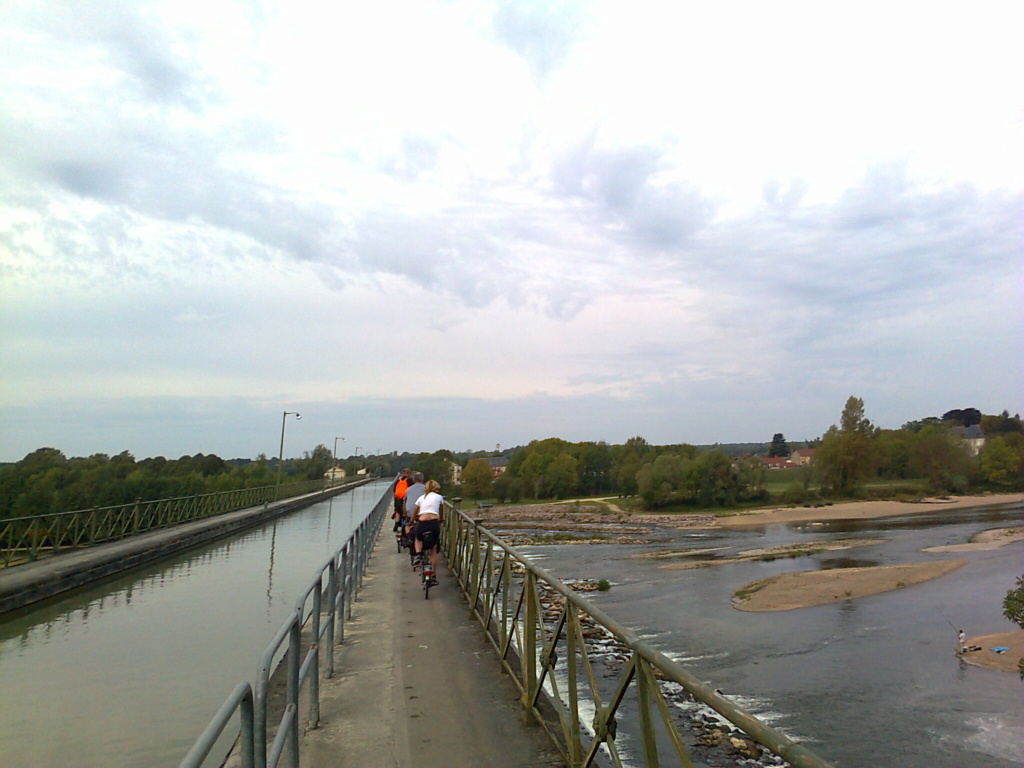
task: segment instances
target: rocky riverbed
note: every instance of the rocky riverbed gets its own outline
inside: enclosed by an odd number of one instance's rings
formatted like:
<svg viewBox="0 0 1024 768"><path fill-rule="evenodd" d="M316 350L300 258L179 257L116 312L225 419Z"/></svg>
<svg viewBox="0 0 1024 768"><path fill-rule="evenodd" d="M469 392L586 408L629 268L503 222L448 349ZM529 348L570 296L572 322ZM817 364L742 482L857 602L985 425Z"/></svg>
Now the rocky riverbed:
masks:
<svg viewBox="0 0 1024 768"><path fill-rule="evenodd" d="M660 692L670 709L677 731L682 737L696 768L763 768L789 765L785 760L762 747L715 711L690 695L681 684L664 676L655 668ZM581 615L582 632L587 648L587 657L596 677L616 684L632 657L632 651L610 631L585 615ZM554 630L564 610L565 597L541 583L540 587L545 625ZM563 582L575 591L587 593L600 589L599 583L592 580L574 580ZM718 695L727 696L719 690Z"/></svg>

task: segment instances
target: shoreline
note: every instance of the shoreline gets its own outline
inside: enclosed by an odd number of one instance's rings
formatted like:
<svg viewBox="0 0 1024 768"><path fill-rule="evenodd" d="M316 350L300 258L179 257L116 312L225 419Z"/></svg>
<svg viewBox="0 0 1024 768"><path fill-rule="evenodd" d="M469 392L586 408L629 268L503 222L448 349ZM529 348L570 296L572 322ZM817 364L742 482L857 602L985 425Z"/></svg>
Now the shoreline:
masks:
<svg viewBox="0 0 1024 768"><path fill-rule="evenodd" d="M1018 661L1024 657L1024 629L1019 629L1014 631L991 634L968 638L964 644L969 647L980 646L983 650L958 654L959 658L965 663L975 666L1007 672L1018 673ZM1009 649L1003 653L999 654L989 650L993 647L1005 646Z"/></svg>
<svg viewBox="0 0 1024 768"><path fill-rule="evenodd" d="M843 502L826 507L768 508L737 513L726 517L717 518L715 527L741 527L793 522L823 522L840 520L867 519L950 510L959 510L1015 504L1024 502L1024 493L1010 493L927 499L914 502L879 500Z"/></svg>

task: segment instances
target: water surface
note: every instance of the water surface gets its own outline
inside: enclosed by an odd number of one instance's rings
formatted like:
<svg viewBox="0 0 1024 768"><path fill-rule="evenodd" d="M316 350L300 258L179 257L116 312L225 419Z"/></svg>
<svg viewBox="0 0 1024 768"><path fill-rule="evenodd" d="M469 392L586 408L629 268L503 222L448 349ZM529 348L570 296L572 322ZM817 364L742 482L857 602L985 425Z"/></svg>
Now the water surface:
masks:
<svg viewBox="0 0 1024 768"><path fill-rule="evenodd" d="M789 524L758 529L671 533L658 546L562 545L521 549L541 559L538 564L561 578L606 578L615 585L608 593L591 593L587 597L701 678L788 735L804 742L838 766L892 766L902 768L1020 768L1024 763L1024 685L1017 675L970 667L954 656L958 626L972 636L1012 630L1014 626L1001 616L1002 597L1024 570L1024 541L994 550L950 554L921 552L924 547L966 542L973 534L990 528L1024 524L1024 506L1007 509L951 512L821 525ZM779 573L811 569L933 561L966 558L969 564L939 579L876 596L799 610L764 613L741 612L730 607L731 592L749 582ZM723 556L746 549L851 537L886 539L882 544L806 557L720 565L692 570L660 570L662 562L628 557L631 553L660 549L724 547Z"/></svg>
<svg viewBox="0 0 1024 768"><path fill-rule="evenodd" d="M5 768L138 768L177 765L238 681L253 681L260 656L315 573L345 541L386 490L389 483L377 481L227 539L214 542L68 594L6 618L0 625L0 761Z"/></svg>

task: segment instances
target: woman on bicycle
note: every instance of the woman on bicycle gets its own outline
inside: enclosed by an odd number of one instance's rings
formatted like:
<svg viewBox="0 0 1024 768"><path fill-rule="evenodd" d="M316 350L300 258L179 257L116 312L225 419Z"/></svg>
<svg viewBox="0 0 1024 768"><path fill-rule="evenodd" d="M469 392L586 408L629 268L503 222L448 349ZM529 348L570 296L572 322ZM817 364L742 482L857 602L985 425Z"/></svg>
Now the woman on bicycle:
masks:
<svg viewBox="0 0 1024 768"><path fill-rule="evenodd" d="M414 519L416 523L414 531L416 553L422 557L423 539L425 533L432 532L432 545L430 549L430 562L435 574L437 563L437 545L440 534L440 523L442 518L443 498L439 493L441 486L436 480L429 480L426 484L424 494L415 501Z"/></svg>

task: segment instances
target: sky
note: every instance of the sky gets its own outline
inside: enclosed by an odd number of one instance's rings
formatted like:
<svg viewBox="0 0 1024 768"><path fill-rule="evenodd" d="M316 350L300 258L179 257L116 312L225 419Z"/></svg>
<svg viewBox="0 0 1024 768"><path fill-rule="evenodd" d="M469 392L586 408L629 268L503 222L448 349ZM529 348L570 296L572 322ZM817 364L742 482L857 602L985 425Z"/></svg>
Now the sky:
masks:
<svg viewBox="0 0 1024 768"><path fill-rule="evenodd" d="M1023 5L1017 2L710 3L582 0L378 0L368 3L249 0L4 0L0 19L0 461L13 461L44 445L73 456L130 451L137 457L213 453L225 457L277 456L284 422L286 457L338 442L338 454L505 448L548 437L620 443L637 434L656 444L811 440L837 421L848 396L862 397L868 418L885 429L956 408L1024 412L1024 88Z"/></svg>

